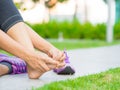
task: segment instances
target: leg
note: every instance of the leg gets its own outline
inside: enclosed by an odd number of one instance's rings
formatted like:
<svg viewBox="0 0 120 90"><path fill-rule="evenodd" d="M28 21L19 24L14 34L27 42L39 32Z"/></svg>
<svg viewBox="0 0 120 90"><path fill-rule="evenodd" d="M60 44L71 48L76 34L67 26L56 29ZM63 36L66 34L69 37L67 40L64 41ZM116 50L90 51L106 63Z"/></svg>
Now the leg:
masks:
<svg viewBox="0 0 120 90"><path fill-rule="evenodd" d="M27 32L23 22L20 22L16 24L10 28L7 32L7 34L11 37L16 41L23 45L24 46L28 49L32 49L30 50L34 51L34 48L30 38Z"/></svg>
<svg viewBox="0 0 120 90"><path fill-rule="evenodd" d="M9 69L6 65L0 64L0 76L7 74L9 71Z"/></svg>
<svg viewBox="0 0 120 90"><path fill-rule="evenodd" d="M13 3L13 1L11 0L1 0L0 5L0 11L1 9L0 13L1 17L0 15L0 25L1 31L2 29L5 33L6 32L15 24L19 22L22 22L23 20L17 9ZM30 47L28 48L33 50L33 45L32 45L30 40L26 32L27 31L22 30L23 28L18 27L21 29L21 35L20 33L21 37L24 37L23 39L25 39L25 42L21 44L28 43L28 46L26 47ZM28 66L28 69L29 72L28 72L31 79L32 77L31 73L32 75L32 71ZM40 73L41 76L41 72L37 72L36 71L37 76L36 74L36 79L38 75L39 77L38 73ZM14 34L18 32L19 31L15 29L16 31L16 32L12 34ZM19 41L21 41L21 39L15 38ZM3 67L2 65L1 67ZM22 35L23 33L23 36ZM25 35L27 36L24 36Z"/></svg>
<svg viewBox="0 0 120 90"><path fill-rule="evenodd" d="M9 63L10 62L4 61L4 59L2 59L4 56L0 55L1 57L0 57L1 60L0 60L0 76L5 75L5 74L9 74L12 73L13 69L12 69L12 64ZM6 56L5 57L6 57Z"/></svg>
<svg viewBox="0 0 120 90"><path fill-rule="evenodd" d="M63 51L61 51L54 46L50 43L44 39L33 30L31 29L33 28L31 28L27 25L25 23L26 29L28 33L35 48L45 53L49 56L55 60L59 61L60 62L58 68L62 67L66 64L64 62L65 58L65 55Z"/></svg>
<svg viewBox="0 0 120 90"><path fill-rule="evenodd" d="M26 25L27 28L26 29L28 33L35 48L36 48L43 51L44 52L49 55L56 60L57 60L61 59L61 63L62 62L59 68L60 69L54 69L54 71L58 74L74 74L75 72L74 68L70 65L69 57L68 56L66 52L64 50L64 54L62 57L62 52L56 48L51 44L45 40L41 37L28 26ZM64 62L65 59L65 64ZM63 59L63 63L62 61Z"/></svg>
<svg viewBox="0 0 120 90"><path fill-rule="evenodd" d="M10 36L15 40L21 44L28 49L29 49L33 51L34 51L34 48L28 34L26 30L24 29L26 29L23 23L24 22L20 22L16 24L10 28L7 32L8 35ZM39 78L43 73L44 72L40 72L31 68L28 64L27 66L28 72L29 77L32 78Z"/></svg>
<svg viewBox="0 0 120 90"><path fill-rule="evenodd" d="M8 35L10 36L19 43L23 45L21 46L23 46L28 49L34 51L35 51L34 48L34 47L29 36L28 32L26 31L26 27L24 23L22 22L20 22L16 24L10 28L7 32ZM32 69L34 68L31 68L27 63L28 74L30 78L38 78L44 73L46 72L44 72L40 71L42 72ZM55 65L48 65L49 68L52 69L56 67Z"/></svg>
<svg viewBox="0 0 120 90"><path fill-rule="evenodd" d="M24 61L19 58L11 56L8 56L4 54L0 54L0 66L1 72L0 70L1 75L8 74L15 74L26 73L27 72L26 65L25 61Z"/></svg>
<svg viewBox="0 0 120 90"><path fill-rule="evenodd" d="M38 69L40 74L42 70L43 71L42 73L49 70L48 65L47 67L46 63L49 63L57 65L57 62L53 61L51 58L47 57L42 58L44 57L43 56L34 52L33 47L33 46L30 39L29 40L29 36L25 30L24 32L25 28L22 24L20 27L16 28L13 34L9 33L10 36L14 36L14 34L18 35L19 38L12 37L16 40L14 40L9 37L4 33L1 30L0 33L0 43L1 41L0 48L1 48L17 56L22 58L23 59L29 64L28 68L29 70L28 74L29 74L30 77L32 74L33 69L31 69L29 68L30 66L35 69L36 73L37 74L38 74L38 70L37 72ZM4 31L5 32L10 31L8 30L12 30L12 26L14 26L19 22L23 22L22 18L17 9L13 3L12 0L1 0L0 5L1 8L0 9L1 10L0 15L1 15L0 20L0 29ZM21 40L21 37L25 37L23 38ZM19 28L21 27L22 25L22 28ZM19 41L21 43L18 43ZM23 40L22 42L20 41ZM20 36L19 34L20 32ZM18 42L16 42L17 40ZM27 42L27 46L26 44Z"/></svg>

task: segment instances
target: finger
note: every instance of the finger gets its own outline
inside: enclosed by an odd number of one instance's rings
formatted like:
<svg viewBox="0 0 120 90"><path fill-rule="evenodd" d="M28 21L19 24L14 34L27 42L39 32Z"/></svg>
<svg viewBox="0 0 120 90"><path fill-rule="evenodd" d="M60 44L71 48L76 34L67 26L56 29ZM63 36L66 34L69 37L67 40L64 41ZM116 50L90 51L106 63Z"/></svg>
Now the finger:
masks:
<svg viewBox="0 0 120 90"><path fill-rule="evenodd" d="M55 53L53 56L54 61L55 60L58 60L58 53Z"/></svg>
<svg viewBox="0 0 120 90"><path fill-rule="evenodd" d="M37 64L34 64L33 69L44 72L45 71L43 67L41 66L41 62L37 62Z"/></svg>
<svg viewBox="0 0 120 90"><path fill-rule="evenodd" d="M61 60L61 58L64 54L63 50L62 52L60 51L59 51L55 59L59 61Z"/></svg>
<svg viewBox="0 0 120 90"><path fill-rule="evenodd" d="M65 66L65 62L61 62L57 67L57 68L61 68Z"/></svg>
<svg viewBox="0 0 120 90"><path fill-rule="evenodd" d="M46 72L46 69L45 71L43 67L40 66L42 65L39 65L38 70L40 72Z"/></svg>
<svg viewBox="0 0 120 90"><path fill-rule="evenodd" d="M56 65L48 64L47 65L51 70L56 68Z"/></svg>
<svg viewBox="0 0 120 90"><path fill-rule="evenodd" d="M48 53L48 56L52 58L53 58L52 54L50 53Z"/></svg>
<svg viewBox="0 0 120 90"><path fill-rule="evenodd" d="M59 60L61 56L61 52L60 51L56 51L56 53L54 53L53 58L53 59L58 60Z"/></svg>
<svg viewBox="0 0 120 90"><path fill-rule="evenodd" d="M66 57L64 53L63 54L59 61L65 61Z"/></svg>
<svg viewBox="0 0 120 90"><path fill-rule="evenodd" d="M44 63L40 64L40 67L39 68L43 70L41 71L49 71L51 69Z"/></svg>
<svg viewBox="0 0 120 90"><path fill-rule="evenodd" d="M45 63L49 64L58 65L60 63L57 61L52 59L52 58L49 57L43 61L45 61Z"/></svg>

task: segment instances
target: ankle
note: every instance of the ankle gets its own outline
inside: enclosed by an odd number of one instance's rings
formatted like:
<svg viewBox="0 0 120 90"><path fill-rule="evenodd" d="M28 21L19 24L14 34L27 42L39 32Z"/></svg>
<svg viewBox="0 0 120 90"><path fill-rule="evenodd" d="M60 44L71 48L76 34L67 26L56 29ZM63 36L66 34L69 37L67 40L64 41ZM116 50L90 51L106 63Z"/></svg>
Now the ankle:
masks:
<svg viewBox="0 0 120 90"><path fill-rule="evenodd" d="M27 67L28 75L29 78L32 79L37 79L44 73L39 71L38 71L31 68L32 67Z"/></svg>
<svg viewBox="0 0 120 90"><path fill-rule="evenodd" d="M0 64L0 76L7 74L8 74L9 70L9 68L5 65Z"/></svg>

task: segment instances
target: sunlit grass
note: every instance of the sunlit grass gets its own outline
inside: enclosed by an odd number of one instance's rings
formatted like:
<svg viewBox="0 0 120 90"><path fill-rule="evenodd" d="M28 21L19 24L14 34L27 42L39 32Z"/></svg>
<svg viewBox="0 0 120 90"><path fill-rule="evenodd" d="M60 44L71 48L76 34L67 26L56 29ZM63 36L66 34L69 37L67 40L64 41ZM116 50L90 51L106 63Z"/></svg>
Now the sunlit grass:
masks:
<svg viewBox="0 0 120 90"><path fill-rule="evenodd" d="M112 69L108 71L97 74L85 76L77 78L71 80L67 80L63 81L55 82L48 84L47 84L42 87L36 88L31 89L34 90L120 90L120 68L115 68L117 69ZM104 46L108 46L120 44L120 42L118 41L113 41L112 43L108 43L104 41L96 40L67 40L60 42L59 42L55 40L49 40L50 42L58 48L62 50L62 49L66 48L67 49L87 48L92 48Z"/></svg>
<svg viewBox="0 0 120 90"><path fill-rule="evenodd" d="M47 84L42 87L36 88L37 89L33 88L32 90L120 90L120 68L115 68L117 69L111 69L105 72L104 72L97 74L90 75L76 78L74 79L62 81L55 82L48 84Z"/></svg>
<svg viewBox="0 0 120 90"><path fill-rule="evenodd" d="M120 44L120 41L116 41L118 40L111 42L113 43L109 43L105 41L99 40L64 40L60 42L61 41L53 40L49 40L50 42L58 48L62 50L62 49L66 48L67 49L71 49L84 48L90 48L95 47L108 46L113 45Z"/></svg>

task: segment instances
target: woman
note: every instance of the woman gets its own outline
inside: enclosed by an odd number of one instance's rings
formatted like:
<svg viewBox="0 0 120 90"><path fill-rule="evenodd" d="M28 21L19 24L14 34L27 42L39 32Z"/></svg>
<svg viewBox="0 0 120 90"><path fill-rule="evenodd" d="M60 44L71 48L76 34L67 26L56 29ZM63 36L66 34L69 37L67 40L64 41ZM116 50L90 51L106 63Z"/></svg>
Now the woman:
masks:
<svg viewBox="0 0 120 90"><path fill-rule="evenodd" d="M50 70L53 70L53 68L55 72L59 71L60 72L65 71L69 68L68 72L66 73L69 74L74 73L74 70L69 66L65 66L66 64L65 62L66 56L64 52L65 51L60 51L60 50L56 48L51 44L41 37L28 26L25 24L20 14L15 6L12 1L13 0L0 0L0 40L0 48L16 56L18 56L16 57L9 57L5 55L0 55L0 75L3 75L9 73L23 73L27 70L29 78L35 79L39 78L42 74ZM36 51L35 50L34 48L38 49L40 52Z"/></svg>

